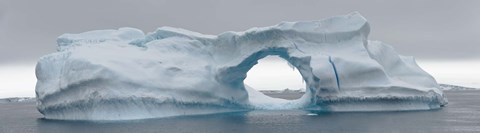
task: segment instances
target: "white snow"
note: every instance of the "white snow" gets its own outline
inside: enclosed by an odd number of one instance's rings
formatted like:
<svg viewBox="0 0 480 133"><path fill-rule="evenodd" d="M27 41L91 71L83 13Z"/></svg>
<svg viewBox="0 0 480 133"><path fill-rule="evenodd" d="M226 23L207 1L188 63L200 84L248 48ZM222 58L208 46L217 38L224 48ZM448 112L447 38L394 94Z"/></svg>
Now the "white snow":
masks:
<svg viewBox="0 0 480 133"><path fill-rule="evenodd" d="M299 109L314 111L373 111L396 110L426 110L439 108L447 102L434 78L417 66L413 58L398 55L391 46L378 41L367 40L370 28L366 20L359 13L355 12L347 15L334 17L319 21L297 22L284 22L274 26L250 29L244 32L226 32L217 36L198 33L170 27L163 27L145 35L139 30L132 28L122 28L118 30L107 30L93 31L77 34L64 34L58 38L58 51L40 58L36 68L37 81L36 90L39 110L47 119L92 120L113 120L136 119L251 110L256 109L276 110ZM270 98L243 84L246 74L258 61L269 55L276 55L286 60L299 71L306 83L306 93L302 98L292 101Z"/></svg>

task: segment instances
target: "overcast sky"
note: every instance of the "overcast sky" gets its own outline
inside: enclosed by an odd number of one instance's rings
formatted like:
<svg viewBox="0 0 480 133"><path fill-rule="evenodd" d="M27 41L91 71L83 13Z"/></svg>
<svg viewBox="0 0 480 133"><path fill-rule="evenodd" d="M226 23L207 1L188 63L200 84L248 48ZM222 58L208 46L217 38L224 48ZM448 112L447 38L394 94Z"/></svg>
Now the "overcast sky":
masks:
<svg viewBox="0 0 480 133"><path fill-rule="evenodd" d="M380 40L394 46L399 54L415 56L420 63L427 64L424 68L428 71L445 69L439 67L449 62L460 62L467 63L459 67L473 68L468 64L474 64L480 61L480 1L476 0L449 1L443 0L407 0L395 1L373 0L368 2L355 0L344 1L340 0L323 1L315 0L240 0L236 1L222 0L186 0L83 0L79 1L59 0L0 0L0 70L0 94L8 88L27 88L33 91L32 87L15 85L5 86L7 78L14 74L20 77L15 71L31 71L37 59L43 55L54 52L56 45L56 37L64 33L76 33L98 29L116 29L120 27L135 27L147 32L154 31L157 27L166 26L178 27L207 34L218 34L225 31L242 31L252 27L270 26L283 21L317 20L332 16L348 14L353 11L358 11L367 18L371 26L370 40ZM22 84L31 86L35 84L29 81ZM465 73L479 73L477 68L474 72L463 71ZM432 72L435 77L440 72ZM31 74L23 78L32 78ZM469 75L472 78L479 75ZM27 70L19 70L23 67Z"/></svg>

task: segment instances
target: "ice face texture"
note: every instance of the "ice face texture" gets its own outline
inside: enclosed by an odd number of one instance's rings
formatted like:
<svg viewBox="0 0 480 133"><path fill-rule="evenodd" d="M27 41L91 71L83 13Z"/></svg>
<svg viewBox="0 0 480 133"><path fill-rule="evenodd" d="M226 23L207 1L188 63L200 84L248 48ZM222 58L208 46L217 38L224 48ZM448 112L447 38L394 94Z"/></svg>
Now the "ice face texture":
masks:
<svg viewBox="0 0 480 133"><path fill-rule="evenodd" d="M355 12L344 16L338 16L319 21L291 22L284 22L274 26L259 28L253 28L243 32L226 32L216 36L202 34L177 28L163 27L145 35L142 31L132 28L121 28L117 30L105 30L93 31L77 34L63 34L58 39L58 51L40 58L36 67L37 84L36 89L38 109L47 119L90 120L115 120L136 119L252 110L253 109L301 109L315 112L356 111L426 110L439 108L448 102L433 77L421 69L412 58L398 55L390 45L377 41L371 41L367 39L370 29L366 19ZM286 100L270 98L245 85L242 81L246 78L246 74L260 59L269 55L278 55L297 68L305 81L307 90L304 96L297 100Z"/></svg>

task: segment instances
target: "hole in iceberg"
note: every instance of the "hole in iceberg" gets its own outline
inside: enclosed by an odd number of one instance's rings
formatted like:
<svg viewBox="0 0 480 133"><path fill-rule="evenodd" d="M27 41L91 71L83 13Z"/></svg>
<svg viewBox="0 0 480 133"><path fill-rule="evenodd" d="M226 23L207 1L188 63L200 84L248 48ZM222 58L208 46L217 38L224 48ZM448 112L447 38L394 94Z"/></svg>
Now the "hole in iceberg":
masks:
<svg viewBox="0 0 480 133"><path fill-rule="evenodd" d="M268 56L258 61L258 64L254 66L247 73L247 77L244 81L245 85L250 87L267 95L274 98L288 99L287 100L299 99L305 92L305 84L303 79L298 70L292 65L283 59L277 56Z"/></svg>
<svg viewBox="0 0 480 133"><path fill-rule="evenodd" d="M305 89L306 85L299 71L292 65L288 61L278 56L274 55L270 55L257 61L259 63L255 65L247 72L247 76L244 81L245 89L247 90L249 97L249 102L257 108L262 109L282 110L283 109L293 109L299 107L301 102L301 98L305 93Z"/></svg>

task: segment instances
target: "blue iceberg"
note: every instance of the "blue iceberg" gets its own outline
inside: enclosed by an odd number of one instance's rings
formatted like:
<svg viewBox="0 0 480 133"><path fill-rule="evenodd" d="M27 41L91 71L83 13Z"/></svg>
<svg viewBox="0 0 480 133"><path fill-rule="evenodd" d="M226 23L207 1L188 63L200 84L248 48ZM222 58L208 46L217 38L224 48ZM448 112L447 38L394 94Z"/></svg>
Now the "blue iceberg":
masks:
<svg viewBox="0 0 480 133"><path fill-rule="evenodd" d="M354 111L388 111L437 109L448 103L434 78L420 68L415 62L414 58L398 55L390 45L377 41L367 40L370 29L368 22L356 11L347 15L333 17L319 21L285 22L270 27L254 28L241 32L226 32L219 35L206 35L178 28L162 27L153 32L146 34L135 28L121 28L117 30L105 30L91 31L78 34L64 34L57 38L58 47L57 52L41 57L36 67L37 84L36 91L38 110L48 119L77 120L121 120L151 118L255 110L253 109L274 110L296 109L325 112ZM285 100L268 97L244 84L245 75L259 60L270 55L276 55L286 60L299 71L306 84L306 93L299 100Z"/></svg>

